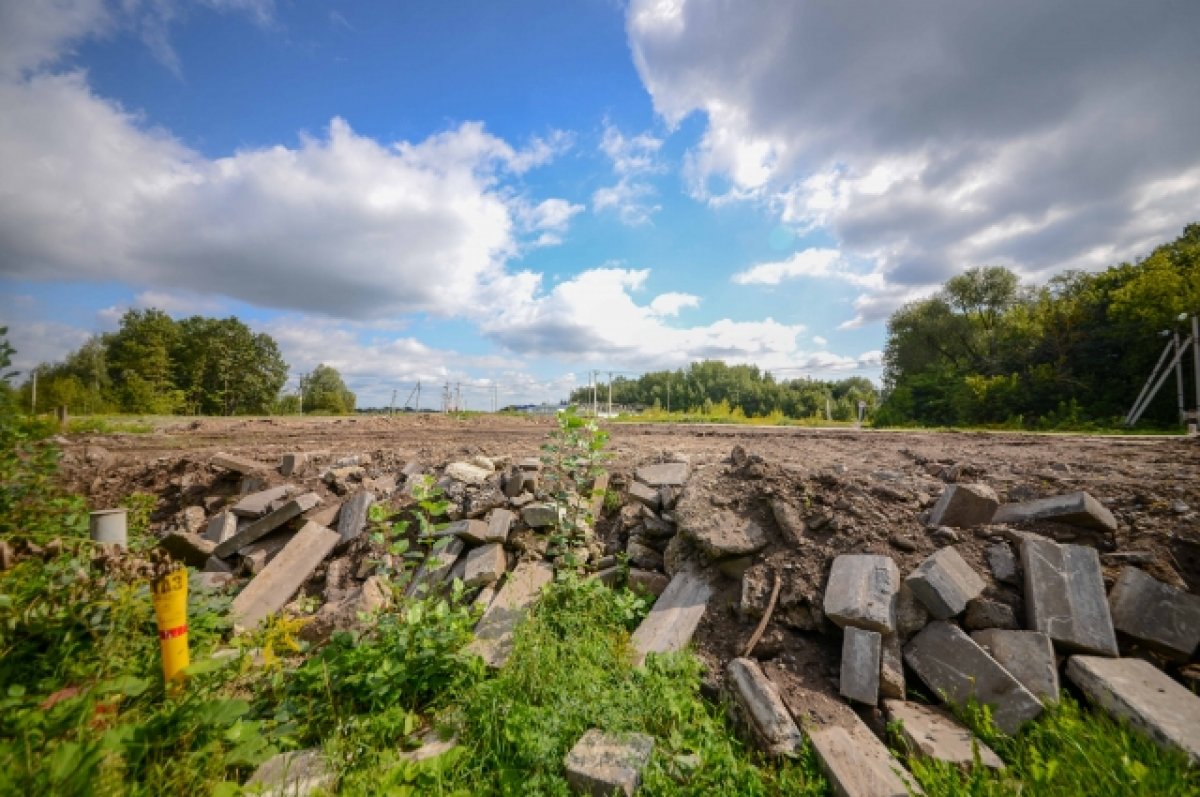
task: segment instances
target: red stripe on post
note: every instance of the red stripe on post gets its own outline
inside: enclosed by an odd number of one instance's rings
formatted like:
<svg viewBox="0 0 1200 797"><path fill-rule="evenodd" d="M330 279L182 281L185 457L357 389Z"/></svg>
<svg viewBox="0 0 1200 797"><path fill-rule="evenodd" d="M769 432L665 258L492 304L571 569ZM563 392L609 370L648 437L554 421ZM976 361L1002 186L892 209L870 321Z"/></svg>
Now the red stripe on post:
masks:
<svg viewBox="0 0 1200 797"><path fill-rule="evenodd" d="M188 631L188 625L183 625L173 628L159 631L158 636L160 640L167 640L186 635Z"/></svg>

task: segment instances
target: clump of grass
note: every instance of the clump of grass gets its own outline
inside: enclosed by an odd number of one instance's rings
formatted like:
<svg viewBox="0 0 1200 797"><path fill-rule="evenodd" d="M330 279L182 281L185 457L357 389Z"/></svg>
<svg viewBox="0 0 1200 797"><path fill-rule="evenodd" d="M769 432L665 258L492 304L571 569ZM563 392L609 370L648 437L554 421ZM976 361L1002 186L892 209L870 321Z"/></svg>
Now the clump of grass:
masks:
<svg viewBox="0 0 1200 797"><path fill-rule="evenodd" d="M132 418L125 416L86 416L68 419L67 430L69 434L116 434L120 433L135 434L148 434L155 431L154 424L141 418Z"/></svg>

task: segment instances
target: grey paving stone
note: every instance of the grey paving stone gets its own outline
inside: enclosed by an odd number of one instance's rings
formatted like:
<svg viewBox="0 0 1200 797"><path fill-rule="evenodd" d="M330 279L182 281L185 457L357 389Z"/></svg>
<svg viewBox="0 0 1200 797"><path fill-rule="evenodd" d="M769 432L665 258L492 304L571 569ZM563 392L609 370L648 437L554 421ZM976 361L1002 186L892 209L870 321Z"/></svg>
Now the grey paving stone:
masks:
<svg viewBox="0 0 1200 797"><path fill-rule="evenodd" d="M887 635L882 638L880 661L879 694L884 697L898 699L904 699L906 695L906 682L903 667L903 658L901 641L898 635Z"/></svg>
<svg viewBox="0 0 1200 797"><path fill-rule="evenodd" d="M483 586L497 581L506 573L507 561L503 546L497 543L492 543L472 550L466 558L463 579L465 586L470 587Z"/></svg>
<svg viewBox="0 0 1200 797"><path fill-rule="evenodd" d="M488 518L485 538L485 542L494 542L503 544L507 541L510 531L516 519L516 515L508 509L500 508L494 508Z"/></svg>
<svg viewBox="0 0 1200 797"><path fill-rule="evenodd" d="M1049 540L1026 539L1021 544L1021 560L1024 573L1027 624L1031 629L1046 633L1060 650L1114 656L1119 655L1103 582L1098 555L1094 548L1074 545L1060 545Z"/></svg>
<svg viewBox="0 0 1200 797"><path fill-rule="evenodd" d="M841 627L850 626L887 633L896 632L896 604L900 583L899 571L892 559L886 556L858 554L839 555L834 561L824 595L824 611L827 617Z"/></svg>
<svg viewBox="0 0 1200 797"><path fill-rule="evenodd" d="M217 453L210 458L210 464L219 468L232 471L244 475L254 475L263 473L268 467L264 464L251 460L235 457L222 453Z"/></svg>
<svg viewBox="0 0 1200 797"><path fill-rule="evenodd" d="M999 500L993 488L983 484L951 484L946 487L941 496L930 512L929 524L933 526L951 526L966 528L989 523L999 505Z"/></svg>
<svg viewBox="0 0 1200 797"><path fill-rule="evenodd" d="M669 462L653 465L643 466L636 469L635 478L642 483L655 488L666 486L684 486L690 473L690 467L687 463L677 462Z"/></svg>
<svg viewBox="0 0 1200 797"><path fill-rule="evenodd" d="M466 651L479 655L490 668L502 667L511 653L513 631L528 609L538 598L541 588L553 580L554 570L548 563L524 561L518 564L509 576L476 626L475 639L466 647Z"/></svg>
<svg viewBox="0 0 1200 797"><path fill-rule="evenodd" d="M880 633L847 626L844 631L840 671L840 693L848 699L873 706L878 702L880 677L882 637Z"/></svg>
<svg viewBox="0 0 1200 797"><path fill-rule="evenodd" d="M1137 568L1126 566L1122 570L1108 597L1114 629L1176 660L1189 660L1200 642L1200 597L1184 592L1155 579Z"/></svg>
<svg viewBox="0 0 1200 797"><path fill-rule="evenodd" d="M966 607L968 602L981 594L986 586L983 580L958 553L953 547L946 546L928 557L905 579L906 583L935 619L947 619L961 613Z"/></svg>
<svg viewBox="0 0 1200 797"><path fill-rule="evenodd" d="M343 542L347 542L359 536L366 528L370 506L375 502L375 495L369 491L361 491L356 493L342 505L338 520L337 530Z"/></svg>
<svg viewBox="0 0 1200 797"><path fill-rule="evenodd" d="M216 544L223 542L231 537L236 533L238 524L238 517L231 512L225 510L219 512L209 519L204 536L208 540Z"/></svg>
<svg viewBox="0 0 1200 797"><path fill-rule="evenodd" d="M630 499L650 508L656 511L661 507L661 497L658 490L641 483L642 482L634 481L628 485L627 492Z"/></svg>
<svg viewBox="0 0 1200 797"><path fill-rule="evenodd" d="M304 797L317 790L332 794L337 784L337 775L320 749L303 750L277 754L261 764L245 784L249 792L264 797Z"/></svg>
<svg viewBox="0 0 1200 797"><path fill-rule="evenodd" d="M823 771L829 781L835 795L839 797L909 797L911 784L916 794L922 793L904 770L902 766L879 740L870 733L851 735L844 727L835 726L808 730L808 735Z"/></svg>
<svg viewBox="0 0 1200 797"><path fill-rule="evenodd" d="M642 733L610 734L592 728L584 734L567 755L564 763L568 782L574 792L595 797L632 797L639 788L643 771L649 763L654 747L654 738Z"/></svg>
<svg viewBox="0 0 1200 797"><path fill-rule="evenodd" d="M713 587L707 578L690 569L685 569L675 575L650 612L632 635L632 642L635 652L635 664L641 665L649 653L663 653L681 650L689 643L705 611L709 600L713 594Z"/></svg>
<svg viewBox="0 0 1200 797"><path fill-rule="evenodd" d="M439 539L434 543L427 557L414 574L406 590L406 594L411 597L427 591L442 582L455 566L465 546L464 541L456 536L447 536Z"/></svg>
<svg viewBox="0 0 1200 797"><path fill-rule="evenodd" d="M1060 687L1057 662L1051 640L1047 635L1034 631L988 629L971 633L971 637L978 644L1027 689L1045 704L1058 703Z"/></svg>
<svg viewBox="0 0 1200 797"><path fill-rule="evenodd" d="M938 760L964 768L970 768L976 760L976 750L980 764L993 769L1004 769L1004 763L994 751L981 741L974 738L970 731L946 711L917 703L889 699L884 701L884 710L888 721L901 723L900 733L910 754Z"/></svg>
<svg viewBox="0 0 1200 797"><path fill-rule="evenodd" d="M209 557L212 556L217 546L212 542L199 535L181 531L175 531L169 533L159 541L159 546L169 553L172 559L197 568L203 568Z"/></svg>
<svg viewBox="0 0 1200 797"><path fill-rule="evenodd" d="M997 510L991 522L998 524L1015 524L1043 520L1047 520L1111 533L1117 530L1117 522L1112 513L1090 494L1081 491L1073 493L1019 503L1003 504Z"/></svg>
<svg viewBox="0 0 1200 797"><path fill-rule="evenodd" d="M316 507L322 499L315 493L306 493L291 500L278 509L252 522L215 547L214 555L223 558L248 545Z"/></svg>
<svg viewBox="0 0 1200 797"><path fill-rule="evenodd" d="M757 662L747 658L735 658L728 663L726 670L732 694L740 707L756 741L761 749L771 755L785 756L795 754L803 743L803 737L783 703L775 686L762 671Z"/></svg>
<svg viewBox="0 0 1200 797"><path fill-rule="evenodd" d="M281 485L276 487L254 492L243 497L234 504L231 510L234 514L241 517L256 518L263 516L270 510L271 504L280 499L285 498L293 491L292 485Z"/></svg>
<svg viewBox="0 0 1200 797"><path fill-rule="evenodd" d="M340 539L337 533L325 527L309 522L291 539L280 553L265 566L235 598L231 607L231 613L237 624L247 628L254 628L267 616L281 609L333 549Z"/></svg>
<svg viewBox="0 0 1200 797"><path fill-rule="evenodd" d="M528 526L535 529L553 526L559 523L561 518L561 512L558 506L553 504L531 504L522 508L522 520Z"/></svg>

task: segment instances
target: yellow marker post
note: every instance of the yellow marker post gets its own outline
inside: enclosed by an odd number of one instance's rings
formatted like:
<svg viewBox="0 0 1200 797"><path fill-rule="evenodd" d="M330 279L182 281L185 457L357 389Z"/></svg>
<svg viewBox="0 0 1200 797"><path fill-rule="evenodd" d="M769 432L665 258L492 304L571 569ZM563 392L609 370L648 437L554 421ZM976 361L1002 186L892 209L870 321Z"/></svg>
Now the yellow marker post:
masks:
<svg viewBox="0 0 1200 797"><path fill-rule="evenodd" d="M169 682L179 676L189 663L187 615L187 569L180 568L154 580L152 584L153 603L155 608L163 667L164 680Z"/></svg>

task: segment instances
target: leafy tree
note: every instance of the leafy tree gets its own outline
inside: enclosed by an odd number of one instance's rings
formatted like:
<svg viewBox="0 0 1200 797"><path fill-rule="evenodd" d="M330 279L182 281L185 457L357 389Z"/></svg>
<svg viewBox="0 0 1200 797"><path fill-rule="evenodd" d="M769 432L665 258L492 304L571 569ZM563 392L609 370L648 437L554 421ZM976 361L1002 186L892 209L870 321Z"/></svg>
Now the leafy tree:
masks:
<svg viewBox="0 0 1200 797"><path fill-rule="evenodd" d="M179 322L180 335L172 354L176 383L185 393L188 411L209 414L268 413L276 398L286 379L287 367L274 340L266 334L255 334L238 318L214 319L194 316Z"/></svg>
<svg viewBox="0 0 1200 797"><path fill-rule="evenodd" d="M121 320L119 330L106 338L107 362L110 376L116 388L120 406L125 412L170 414L182 408L185 394L174 385L172 370L172 351L177 344L180 332L176 324L165 312L154 309L127 311Z"/></svg>
<svg viewBox="0 0 1200 797"><path fill-rule="evenodd" d="M356 395L347 388L337 370L320 363L304 381L302 393L303 397L303 407L306 412L326 412L332 414L346 414L355 411Z"/></svg>

